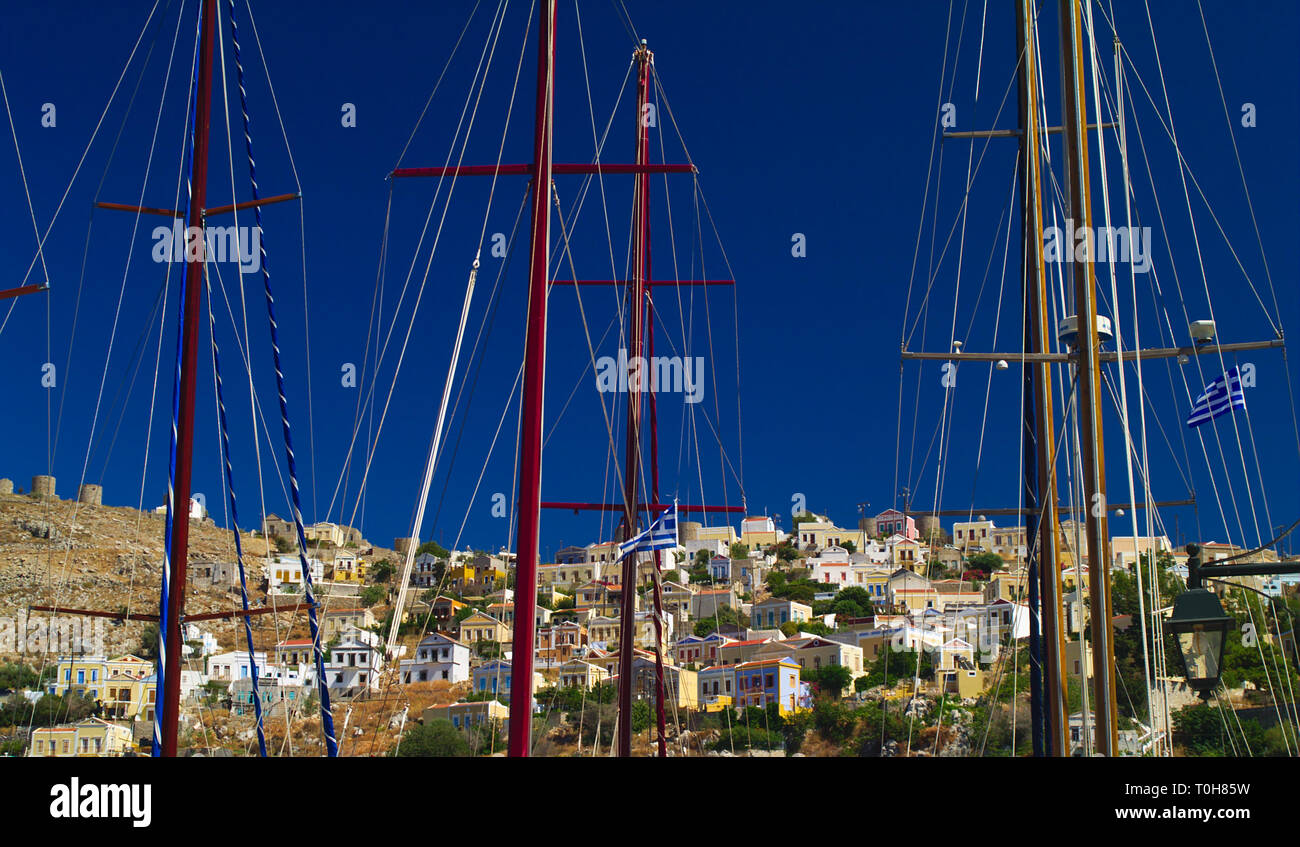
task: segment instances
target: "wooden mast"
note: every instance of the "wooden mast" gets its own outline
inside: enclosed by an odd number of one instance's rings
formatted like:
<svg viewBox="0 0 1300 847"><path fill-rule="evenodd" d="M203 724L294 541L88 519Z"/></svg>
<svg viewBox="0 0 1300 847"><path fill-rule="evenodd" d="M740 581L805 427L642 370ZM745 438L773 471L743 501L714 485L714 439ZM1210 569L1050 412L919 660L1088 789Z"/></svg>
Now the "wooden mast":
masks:
<svg viewBox="0 0 1300 847"><path fill-rule="evenodd" d="M1034 755L1068 756L1066 725L1067 688L1064 675L1062 593L1059 564L1059 540L1055 470L1053 410L1051 363L1039 362L1023 368L1025 437L1024 442L1026 512L1038 529L1027 533L1027 559L1031 622L1031 660ZM1051 335L1046 305L1049 301L1046 272L1042 255L1042 224L1039 104L1035 0L1018 0L1017 43L1021 66L1019 82L1020 120L1020 171L1024 183L1020 195L1023 243L1022 289L1025 300L1025 341L1031 354L1048 353Z"/></svg>
<svg viewBox="0 0 1300 847"><path fill-rule="evenodd" d="M552 152L556 0L545 0L539 11L538 62L531 214L529 303L524 366L520 437L519 520L516 550L516 583L508 753L512 757L530 756L538 556L539 544L547 305L549 264L550 210L552 199Z"/></svg>
<svg viewBox="0 0 1300 847"><path fill-rule="evenodd" d="M1115 756L1118 751L1109 548L1103 433L1101 414L1102 401L1094 267L1092 255L1072 263L1077 323L1077 394L1088 563L1091 619L1097 750L1102 756ZM1061 0L1062 86L1062 118L1065 158L1067 224L1091 233L1087 136L1086 81L1083 70L1084 50L1080 0ZM1074 247L1074 232L1069 232L1066 239L1067 249Z"/></svg>
<svg viewBox="0 0 1300 847"><path fill-rule="evenodd" d="M197 238L198 258L191 256L187 244L179 379L178 386L175 475L172 500L170 566L165 628L161 636L165 648L161 713L161 755L176 757L180 694L181 656L181 616L184 609L192 476L196 370L202 280L205 268L206 244L203 232L206 198L212 69L216 7L216 0L204 0L199 11L201 28L198 59L190 205L186 235Z"/></svg>
<svg viewBox="0 0 1300 847"><path fill-rule="evenodd" d="M626 449L624 468L624 512L621 536L624 541L636 534L638 525L641 440L642 392L650 378L646 364L644 345L645 306L647 287L649 207L648 174L642 173L635 177L633 206L634 210L631 277L628 282L629 342L627 357L631 369L628 376ZM638 576L638 554L633 550L623 562L622 575L618 698L619 708L617 746L619 757L631 756L631 725L636 588ZM652 55L643 41L634 54L638 65L636 118L637 124L636 165L648 165L649 123L647 118L649 71Z"/></svg>

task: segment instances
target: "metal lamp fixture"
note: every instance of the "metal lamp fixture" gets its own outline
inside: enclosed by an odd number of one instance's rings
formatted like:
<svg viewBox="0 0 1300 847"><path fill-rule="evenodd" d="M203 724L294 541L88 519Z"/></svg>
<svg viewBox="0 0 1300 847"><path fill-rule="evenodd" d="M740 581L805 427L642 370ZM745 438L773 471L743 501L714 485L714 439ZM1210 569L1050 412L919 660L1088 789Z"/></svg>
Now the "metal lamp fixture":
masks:
<svg viewBox="0 0 1300 847"><path fill-rule="evenodd" d="M1206 588L1191 588L1176 597L1168 626L1178 640L1179 652L1188 686L1197 691L1201 698L1208 700L1210 694L1219 684L1227 629L1234 620L1224 612L1217 596Z"/></svg>

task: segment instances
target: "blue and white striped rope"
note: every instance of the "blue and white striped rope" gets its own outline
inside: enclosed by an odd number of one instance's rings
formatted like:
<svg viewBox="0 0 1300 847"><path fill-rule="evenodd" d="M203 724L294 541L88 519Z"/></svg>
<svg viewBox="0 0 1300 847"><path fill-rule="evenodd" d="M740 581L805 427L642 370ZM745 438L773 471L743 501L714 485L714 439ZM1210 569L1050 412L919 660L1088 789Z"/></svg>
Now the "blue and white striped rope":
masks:
<svg viewBox="0 0 1300 847"><path fill-rule="evenodd" d="M214 373L225 475L227 483L229 509L238 567L242 607L245 612L250 610L244 560L238 519L226 413L220 367L219 348L216 338L215 316L211 308L211 285L205 273L208 291L210 332L213 353ZM251 689L255 713L259 755L264 758L267 752L263 721L258 669L256 663L250 615L243 615L243 621L249 660Z"/></svg>
<svg viewBox="0 0 1300 847"><path fill-rule="evenodd" d="M330 704L328 681L324 671L324 659L309 564L306 553L307 547L300 505L300 495L278 339L278 326L275 317L274 302L266 254L265 237L259 240L261 270L264 284L283 430L290 481L292 506L298 542L298 548L315 663L322 724L328 756L337 757L338 749ZM249 167L252 198L255 203L260 197L256 177L245 85L241 60L234 0L229 0L233 49ZM260 206L254 206L256 224L260 233L262 221Z"/></svg>

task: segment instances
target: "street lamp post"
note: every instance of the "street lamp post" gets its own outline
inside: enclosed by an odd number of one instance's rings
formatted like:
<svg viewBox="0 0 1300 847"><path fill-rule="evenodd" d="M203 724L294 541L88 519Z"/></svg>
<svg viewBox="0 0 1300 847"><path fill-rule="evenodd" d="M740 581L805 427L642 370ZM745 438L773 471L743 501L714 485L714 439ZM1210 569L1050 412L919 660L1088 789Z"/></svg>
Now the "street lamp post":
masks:
<svg viewBox="0 0 1300 847"><path fill-rule="evenodd" d="M1300 562L1287 565L1266 562L1202 565L1200 546L1190 543L1185 548L1188 554L1188 590L1176 597L1168 626L1178 640L1179 653L1188 685L1206 700L1219 683L1222 671L1222 659L1228 628L1234 619L1225 613L1217 596L1202 585L1207 578L1300 573ZM1224 562L1260 552L1255 550L1232 557Z"/></svg>

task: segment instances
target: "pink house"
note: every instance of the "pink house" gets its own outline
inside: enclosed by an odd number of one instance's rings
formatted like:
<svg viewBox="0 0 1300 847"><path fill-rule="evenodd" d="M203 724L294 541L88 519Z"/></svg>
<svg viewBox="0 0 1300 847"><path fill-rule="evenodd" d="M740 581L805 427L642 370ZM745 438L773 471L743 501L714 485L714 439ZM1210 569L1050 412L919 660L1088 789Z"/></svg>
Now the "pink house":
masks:
<svg viewBox="0 0 1300 847"><path fill-rule="evenodd" d="M887 537L891 535L898 534L912 540L919 539L919 534L913 517L903 515L899 510L889 509L876 516L876 532Z"/></svg>

